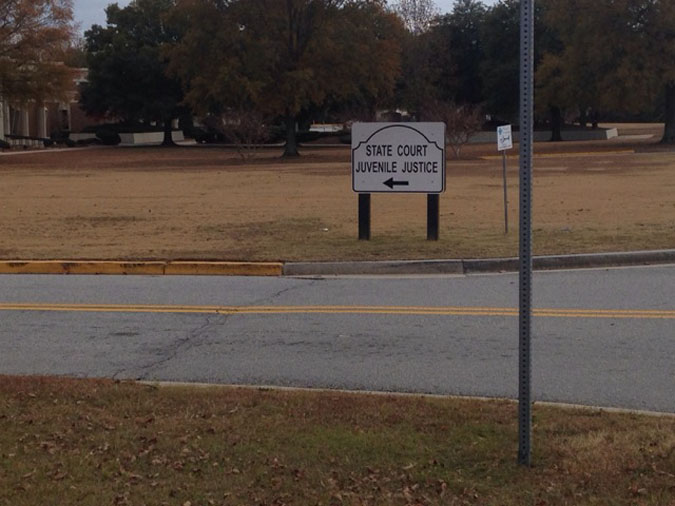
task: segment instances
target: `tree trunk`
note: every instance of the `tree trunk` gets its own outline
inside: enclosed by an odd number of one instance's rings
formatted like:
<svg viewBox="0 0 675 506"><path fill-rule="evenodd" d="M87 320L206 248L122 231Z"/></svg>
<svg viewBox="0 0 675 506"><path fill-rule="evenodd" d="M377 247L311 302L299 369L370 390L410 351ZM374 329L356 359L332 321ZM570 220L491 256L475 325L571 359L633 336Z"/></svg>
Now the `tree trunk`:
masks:
<svg viewBox="0 0 675 506"><path fill-rule="evenodd" d="M592 128L594 129L598 129L599 127L600 113L597 109L592 109L591 116L591 120Z"/></svg>
<svg viewBox="0 0 675 506"><path fill-rule="evenodd" d="M665 93L665 123L664 134L661 143L666 144L675 144L675 81L672 81L666 84Z"/></svg>
<svg viewBox="0 0 675 506"><path fill-rule="evenodd" d="M164 136L162 146L175 146L172 136L172 130L173 132L172 123L172 119L166 119L164 122Z"/></svg>
<svg viewBox="0 0 675 506"><path fill-rule="evenodd" d="M297 143L296 128L295 127L296 123L296 119L294 115L287 114L285 119L286 125L286 143L283 155L283 157L295 157L299 156L298 148Z"/></svg>
<svg viewBox="0 0 675 506"><path fill-rule="evenodd" d="M551 122L551 127L552 133L550 141L555 142L562 141L562 137L561 133L562 127L562 114L560 108L556 106L550 106Z"/></svg>

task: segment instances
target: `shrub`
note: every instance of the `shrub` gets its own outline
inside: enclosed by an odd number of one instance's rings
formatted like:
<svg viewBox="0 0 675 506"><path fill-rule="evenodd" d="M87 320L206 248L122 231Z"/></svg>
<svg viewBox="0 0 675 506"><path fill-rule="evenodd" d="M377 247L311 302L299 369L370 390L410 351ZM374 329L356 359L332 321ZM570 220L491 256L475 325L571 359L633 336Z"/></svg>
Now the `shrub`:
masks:
<svg viewBox="0 0 675 506"><path fill-rule="evenodd" d="M286 134L286 130L284 125L272 125L268 127L267 132L268 142L277 143L285 141Z"/></svg>
<svg viewBox="0 0 675 506"><path fill-rule="evenodd" d="M352 141L351 135L351 131L343 133L339 134L339 139L340 143L345 144L350 144L351 146L351 139Z"/></svg>
<svg viewBox="0 0 675 506"><path fill-rule="evenodd" d="M221 143L225 142L224 136L219 132L209 127L205 128L199 127L192 127L186 136L191 137L199 144L212 143Z"/></svg>
<svg viewBox="0 0 675 506"><path fill-rule="evenodd" d="M100 139L101 143L105 145L118 145L121 141L120 135L113 129L108 126L102 126L97 128L95 133L97 138Z"/></svg>
<svg viewBox="0 0 675 506"><path fill-rule="evenodd" d="M321 132L307 131L297 132L297 142L311 142L326 136L326 134Z"/></svg>
<svg viewBox="0 0 675 506"><path fill-rule="evenodd" d="M86 139L82 139L78 140L75 144L78 146L86 146L98 144L101 144L101 140L97 138L88 138Z"/></svg>
<svg viewBox="0 0 675 506"><path fill-rule="evenodd" d="M67 139L68 139L70 134L69 130L63 130L59 129L52 131L49 138L57 143L63 142Z"/></svg>

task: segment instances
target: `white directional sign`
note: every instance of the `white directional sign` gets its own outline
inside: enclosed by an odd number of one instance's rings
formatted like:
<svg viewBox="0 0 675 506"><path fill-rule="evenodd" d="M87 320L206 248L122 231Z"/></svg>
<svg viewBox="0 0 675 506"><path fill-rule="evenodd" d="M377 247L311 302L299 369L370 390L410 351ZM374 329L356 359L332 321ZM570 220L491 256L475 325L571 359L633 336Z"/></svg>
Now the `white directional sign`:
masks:
<svg viewBox="0 0 675 506"><path fill-rule="evenodd" d="M508 125L504 125L497 127L497 133L498 151L502 151L514 148L513 147L512 134L512 129L510 124Z"/></svg>
<svg viewBox="0 0 675 506"><path fill-rule="evenodd" d="M353 190L359 193L396 192L419 193L442 193L445 189L445 123L354 123L352 127L352 176Z"/></svg>

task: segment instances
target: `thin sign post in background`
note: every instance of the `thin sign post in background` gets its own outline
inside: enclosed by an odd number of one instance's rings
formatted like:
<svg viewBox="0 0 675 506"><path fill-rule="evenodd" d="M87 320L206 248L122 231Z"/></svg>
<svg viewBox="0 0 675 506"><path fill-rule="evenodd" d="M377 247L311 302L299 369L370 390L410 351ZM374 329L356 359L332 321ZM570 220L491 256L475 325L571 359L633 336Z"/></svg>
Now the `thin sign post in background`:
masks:
<svg viewBox="0 0 675 506"><path fill-rule="evenodd" d="M512 130L511 125L502 125L497 128L497 133L498 151L502 152L503 184L504 216L505 234L508 234L508 204L507 181L507 167L506 150L513 148L512 137Z"/></svg>

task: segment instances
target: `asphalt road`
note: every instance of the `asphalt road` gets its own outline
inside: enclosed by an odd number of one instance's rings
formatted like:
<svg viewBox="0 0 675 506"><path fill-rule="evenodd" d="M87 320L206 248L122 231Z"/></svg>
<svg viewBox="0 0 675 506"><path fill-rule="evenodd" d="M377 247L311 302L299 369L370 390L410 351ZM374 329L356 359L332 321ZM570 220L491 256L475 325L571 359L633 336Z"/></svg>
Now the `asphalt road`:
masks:
<svg viewBox="0 0 675 506"><path fill-rule="evenodd" d="M518 283L516 274L419 277L351 277L318 279L237 277L103 276L0 276L0 374L41 374L157 380L357 389L507 397L517 397L517 315ZM534 274L533 384L534 400L675 412L675 266L544 272Z"/></svg>

